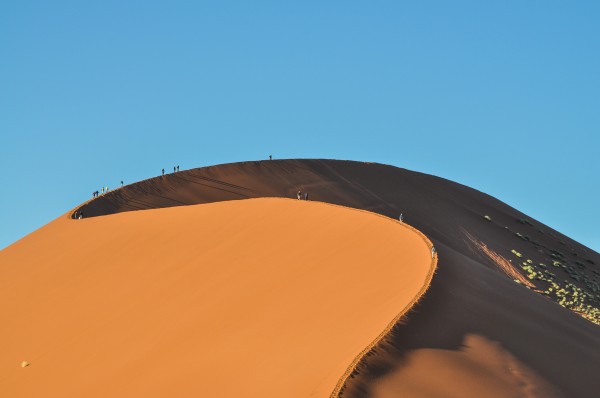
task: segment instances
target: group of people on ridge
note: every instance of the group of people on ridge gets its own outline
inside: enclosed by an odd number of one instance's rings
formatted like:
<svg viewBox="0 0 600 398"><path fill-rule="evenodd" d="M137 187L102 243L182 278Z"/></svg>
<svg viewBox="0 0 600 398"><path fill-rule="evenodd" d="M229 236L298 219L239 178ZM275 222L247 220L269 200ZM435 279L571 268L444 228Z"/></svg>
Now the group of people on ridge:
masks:
<svg viewBox="0 0 600 398"><path fill-rule="evenodd" d="M297 194L297 199L300 200L308 200L308 193L303 193L300 191L298 191Z"/></svg>
<svg viewBox="0 0 600 398"><path fill-rule="evenodd" d="M94 198L99 196L99 195L107 193L109 190L108 186L104 187L102 187L100 191L97 190L93 192L93 196ZM120 183L123 184L123 182Z"/></svg>
<svg viewBox="0 0 600 398"><path fill-rule="evenodd" d="M99 196L108 192L109 190L108 186L104 187L103 187L99 190L94 191L92 195L93 195L93 198L99 197ZM178 164L177 166L173 166L173 172L175 173L180 171L180 167ZM124 185L124 181L122 179L121 181L121 187L125 186ZM162 172L163 177L165 174L165 170L163 167Z"/></svg>
<svg viewBox="0 0 600 398"><path fill-rule="evenodd" d="M173 169L173 173L179 172L180 171L180 167L178 166L174 166ZM162 172L163 177L165 174L165 170L163 167Z"/></svg>

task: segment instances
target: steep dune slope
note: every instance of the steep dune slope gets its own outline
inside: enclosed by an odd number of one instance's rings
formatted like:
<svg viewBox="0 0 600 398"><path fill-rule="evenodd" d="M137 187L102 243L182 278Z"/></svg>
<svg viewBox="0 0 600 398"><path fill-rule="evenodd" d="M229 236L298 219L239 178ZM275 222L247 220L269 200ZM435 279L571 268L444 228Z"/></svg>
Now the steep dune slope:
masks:
<svg viewBox="0 0 600 398"><path fill-rule="evenodd" d="M156 397L179 396L252 397L328 397L351 361L427 288L434 266L427 239L412 228L376 214L320 203L270 198L179 207L74 220L63 216L0 252L0 395L10 397Z"/></svg>
<svg viewBox="0 0 600 398"><path fill-rule="evenodd" d="M349 397L417 394L440 380L435 371L423 375L410 386L400 382L413 370L421 368L424 356L429 363L448 363L449 358L481 358L491 347L526 371L504 375L522 388L521 395L541 396L531 385L533 379L542 379L558 395L570 397L596 397L600 387L596 372L600 362L600 333L597 326L557 304L562 299L558 296L538 294L515 282L502 266L507 264L516 272L527 275L522 263L529 259L536 268L541 263L551 268L556 284L575 283L594 294L594 305L598 306L600 297L593 284L597 284L600 261L598 254L499 201L478 191L440 178L383 165L342 161L314 160L288 160L231 164L197 169L144 181L113 192L82 207L86 217L124 211L263 196L294 197L298 190L309 193L311 199L369 210L394 218L402 212L406 220L431 238L440 253L439 269L425 298L366 358L343 388L343 395ZM468 396L476 376L464 365L459 372L452 375L456 385L463 387L463 396ZM531 274L536 291L549 289L548 283ZM503 369L514 368L503 363ZM534 374L530 379L522 374ZM432 356L443 361L432 361Z"/></svg>

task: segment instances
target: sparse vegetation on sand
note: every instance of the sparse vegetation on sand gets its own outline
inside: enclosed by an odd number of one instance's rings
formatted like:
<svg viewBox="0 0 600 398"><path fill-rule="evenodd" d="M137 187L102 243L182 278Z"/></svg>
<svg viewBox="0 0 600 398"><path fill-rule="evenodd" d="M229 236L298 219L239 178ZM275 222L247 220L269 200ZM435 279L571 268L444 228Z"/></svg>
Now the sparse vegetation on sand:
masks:
<svg viewBox="0 0 600 398"><path fill-rule="evenodd" d="M563 307L567 308L594 323L600 325L600 309L593 305L599 297L595 294L598 290L597 283L593 292L587 291L568 281L561 282L557 282L555 274L547 270L545 264L539 262L539 266L543 269L538 269L530 259L522 263L521 267L526 273L528 279L547 283L546 290L540 291L536 290L551 298ZM577 282L581 279L581 275L575 275Z"/></svg>
<svg viewBox="0 0 600 398"><path fill-rule="evenodd" d="M509 231L514 233L516 237L534 245L537 253L541 253L547 257L548 263L569 278L560 281L556 274L550 271L546 262L538 262L537 266L530 258L524 261L519 265L525 273L527 280L543 288L533 288L532 290L545 295L562 306L576 313L594 323L600 325L600 271L592 270L588 275L586 263L574 260L574 264L570 264L568 259L563 252L536 242L528 236L518 232L514 232L508 227L504 228ZM532 223L525 219L515 219L519 224L533 227ZM510 253L519 258L523 258L523 254L512 248ZM522 280L515 278L515 282L522 284L529 288ZM577 258L577 253L571 249L568 253ZM592 260L585 260L592 265ZM560 245L565 243L559 240ZM537 231L544 234L541 230Z"/></svg>

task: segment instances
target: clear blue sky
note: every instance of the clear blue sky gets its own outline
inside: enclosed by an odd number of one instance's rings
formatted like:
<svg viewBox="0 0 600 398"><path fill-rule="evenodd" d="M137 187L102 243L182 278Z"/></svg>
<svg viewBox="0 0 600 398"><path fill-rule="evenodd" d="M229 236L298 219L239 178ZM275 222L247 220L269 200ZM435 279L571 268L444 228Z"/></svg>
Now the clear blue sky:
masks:
<svg viewBox="0 0 600 398"><path fill-rule="evenodd" d="M96 188L143 180L175 165L185 168L264 158L328 158L376 161L441 176L486 192L600 252L600 163L600 2L596 1L331 1L271 2L255 1L130 1L70 2L18 0L0 3L0 168L3 176L0 191L0 249L86 200Z"/></svg>

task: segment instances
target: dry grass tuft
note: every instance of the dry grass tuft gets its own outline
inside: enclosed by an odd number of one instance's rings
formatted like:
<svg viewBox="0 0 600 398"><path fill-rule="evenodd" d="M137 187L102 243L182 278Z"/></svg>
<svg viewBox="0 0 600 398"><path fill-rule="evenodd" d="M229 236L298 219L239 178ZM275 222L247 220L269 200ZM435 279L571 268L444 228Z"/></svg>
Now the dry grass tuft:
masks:
<svg viewBox="0 0 600 398"><path fill-rule="evenodd" d="M504 273L510 278L522 284L531 288L535 288L535 286L528 278L523 275L505 258L488 247L482 242L477 239L465 231L466 236L473 244L493 261L503 273Z"/></svg>

